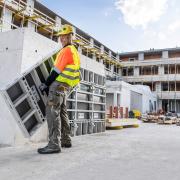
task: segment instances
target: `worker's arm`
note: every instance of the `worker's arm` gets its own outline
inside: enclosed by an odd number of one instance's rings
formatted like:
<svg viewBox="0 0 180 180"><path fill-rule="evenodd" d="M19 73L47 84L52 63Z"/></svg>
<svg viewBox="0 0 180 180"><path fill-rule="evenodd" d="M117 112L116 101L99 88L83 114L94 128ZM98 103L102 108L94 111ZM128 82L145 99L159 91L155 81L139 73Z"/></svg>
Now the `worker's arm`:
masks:
<svg viewBox="0 0 180 180"><path fill-rule="evenodd" d="M55 80L61 72L56 70L55 67L51 72L46 81L46 82L41 84L39 88L43 95L44 91L48 96L49 91L49 87L52 83L52 82L56 81Z"/></svg>
<svg viewBox="0 0 180 180"><path fill-rule="evenodd" d="M45 83L47 87L48 85L48 87L52 84L53 80L54 82L55 80L61 72L62 71L57 71L56 68L53 68L53 69L47 79Z"/></svg>

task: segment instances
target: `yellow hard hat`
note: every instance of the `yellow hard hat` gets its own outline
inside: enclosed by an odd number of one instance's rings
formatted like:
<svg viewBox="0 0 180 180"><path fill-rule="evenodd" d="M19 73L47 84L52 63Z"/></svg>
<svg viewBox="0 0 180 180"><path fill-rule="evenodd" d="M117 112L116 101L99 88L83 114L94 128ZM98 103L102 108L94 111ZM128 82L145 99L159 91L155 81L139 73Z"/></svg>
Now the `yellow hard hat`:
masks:
<svg viewBox="0 0 180 180"><path fill-rule="evenodd" d="M73 29L71 25L67 24L63 25L57 34L57 36L64 35L72 33L73 35Z"/></svg>

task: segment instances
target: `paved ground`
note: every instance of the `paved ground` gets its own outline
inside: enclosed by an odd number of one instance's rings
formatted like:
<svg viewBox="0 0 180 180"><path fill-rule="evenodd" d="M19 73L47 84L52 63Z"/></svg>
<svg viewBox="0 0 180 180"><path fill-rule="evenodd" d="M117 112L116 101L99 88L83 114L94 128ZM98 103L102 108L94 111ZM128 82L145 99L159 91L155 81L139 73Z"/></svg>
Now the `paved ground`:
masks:
<svg viewBox="0 0 180 180"><path fill-rule="evenodd" d="M36 153L37 146L38 147L45 144L35 144L14 148L0 148L0 180L180 180L180 127L173 125L141 124L140 128L132 128L110 131L100 134L96 134L78 137L73 138L73 148L69 149L63 149L61 154L47 155L40 155Z"/></svg>

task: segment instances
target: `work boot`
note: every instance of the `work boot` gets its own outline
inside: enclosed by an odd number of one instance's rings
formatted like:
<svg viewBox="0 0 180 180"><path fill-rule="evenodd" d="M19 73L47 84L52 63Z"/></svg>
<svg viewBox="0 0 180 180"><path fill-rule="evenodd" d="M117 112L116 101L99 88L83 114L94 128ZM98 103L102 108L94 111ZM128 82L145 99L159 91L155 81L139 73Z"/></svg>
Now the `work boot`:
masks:
<svg viewBox="0 0 180 180"><path fill-rule="evenodd" d="M72 147L72 143L70 142L63 143L65 142L61 143L61 147L67 148L71 148Z"/></svg>
<svg viewBox="0 0 180 180"><path fill-rule="evenodd" d="M61 149L58 147L51 147L47 145L48 146L43 147L45 148L40 148L37 150L39 154L46 154L59 153L61 152Z"/></svg>

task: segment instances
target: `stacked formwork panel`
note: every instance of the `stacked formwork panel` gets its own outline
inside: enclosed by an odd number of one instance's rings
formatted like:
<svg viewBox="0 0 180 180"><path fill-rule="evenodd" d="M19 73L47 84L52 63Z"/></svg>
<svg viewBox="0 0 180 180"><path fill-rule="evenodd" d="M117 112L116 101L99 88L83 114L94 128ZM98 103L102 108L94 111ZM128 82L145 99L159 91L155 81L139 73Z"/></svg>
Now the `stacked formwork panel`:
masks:
<svg viewBox="0 0 180 180"><path fill-rule="evenodd" d="M105 131L105 100L106 96L105 91L105 77L101 75L99 75L91 71L82 68L81 71L82 78L83 78L80 85L78 89L74 90L72 93L69 97L67 102L68 104L69 109L68 110L69 118L71 121L71 126L73 135L81 135L89 133L94 133L101 132ZM99 78L98 82L94 79Z"/></svg>

